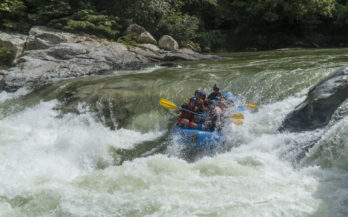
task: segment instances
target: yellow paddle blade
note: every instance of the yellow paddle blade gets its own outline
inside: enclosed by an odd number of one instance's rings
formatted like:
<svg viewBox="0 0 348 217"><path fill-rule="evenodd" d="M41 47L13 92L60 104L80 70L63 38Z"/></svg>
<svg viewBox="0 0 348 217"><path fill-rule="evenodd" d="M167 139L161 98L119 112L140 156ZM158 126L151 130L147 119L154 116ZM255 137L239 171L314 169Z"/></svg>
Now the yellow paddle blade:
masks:
<svg viewBox="0 0 348 217"><path fill-rule="evenodd" d="M237 126L243 125L243 121L240 119L234 119L233 122L234 124L239 125Z"/></svg>
<svg viewBox="0 0 348 217"><path fill-rule="evenodd" d="M161 98L160 101L160 105L161 105L166 108L169 109L177 109L178 107L172 102L163 98Z"/></svg>
<svg viewBox="0 0 348 217"><path fill-rule="evenodd" d="M235 113L237 114L234 114L230 116L229 117L229 118L234 119L244 119L244 115L240 113Z"/></svg>
<svg viewBox="0 0 348 217"><path fill-rule="evenodd" d="M245 106L249 108L256 109L258 108L258 104L256 103L247 102L246 104L245 102Z"/></svg>

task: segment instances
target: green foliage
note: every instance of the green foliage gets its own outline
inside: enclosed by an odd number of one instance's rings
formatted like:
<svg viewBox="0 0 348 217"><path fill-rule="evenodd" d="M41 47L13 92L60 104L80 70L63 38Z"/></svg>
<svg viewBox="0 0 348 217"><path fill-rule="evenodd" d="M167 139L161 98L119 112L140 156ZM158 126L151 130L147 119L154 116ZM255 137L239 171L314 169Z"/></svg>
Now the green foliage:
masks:
<svg viewBox="0 0 348 217"><path fill-rule="evenodd" d="M0 65L4 65L9 66L11 65L15 57L15 53L11 50L11 46L8 44L4 43L0 43Z"/></svg>
<svg viewBox="0 0 348 217"><path fill-rule="evenodd" d="M128 46L133 46L137 45L136 38L137 40L137 37L135 33L129 32L131 33L128 33L121 37L116 41L119 43L121 43Z"/></svg>
<svg viewBox="0 0 348 217"><path fill-rule="evenodd" d="M340 27L347 26L348 24L348 2L347 0L346 4L337 4L337 10L336 17L337 15L336 24Z"/></svg>
<svg viewBox="0 0 348 217"><path fill-rule="evenodd" d="M174 36L176 40L178 40L179 43L183 44L195 38L197 35L196 31L198 30L199 26L199 21L197 17L187 15L187 14L184 15L180 13L175 13L175 14L168 16L163 17L159 22L158 24L159 32L163 35L167 34L170 35Z"/></svg>
<svg viewBox="0 0 348 217"><path fill-rule="evenodd" d="M114 39L119 35L119 31L126 29L129 24L136 23L144 27L156 37L166 34L172 35L182 45L186 45L191 41L200 43L203 47L211 46L213 48L243 46L258 46L268 48L275 46L289 46L298 39L310 42L330 42L329 37L338 39L347 43L346 35L348 31L348 0L236 0L0 0L0 28L7 30L20 30L35 25L50 25L64 30L84 32ZM131 45L136 43L134 37L129 34L119 38L120 42ZM281 39L274 41L275 37L282 37L286 35L286 41ZM336 37L338 33L341 37Z"/></svg>
<svg viewBox="0 0 348 217"><path fill-rule="evenodd" d="M226 32L219 30L212 30L206 32L200 33L197 39L197 40L202 47L210 47L216 49L226 47L229 43L229 38L227 32Z"/></svg>
<svg viewBox="0 0 348 217"><path fill-rule="evenodd" d="M24 15L24 10L25 12L26 7L23 1L19 0L2 0L2 2L0 2L0 27L4 28L8 30L12 30L16 28L18 19Z"/></svg>
<svg viewBox="0 0 348 217"><path fill-rule="evenodd" d="M111 38L116 38L119 32L119 26L117 23L118 19L117 17L99 14L92 10L88 9L83 9L85 10L80 10L70 16L58 19L52 20L49 25L66 30L73 31L77 31L86 32L97 35L104 36Z"/></svg>
<svg viewBox="0 0 348 217"><path fill-rule="evenodd" d="M53 19L55 19L70 15L72 9L69 3L66 1L59 0L41 1L36 0L32 2L36 8L38 9L33 12L35 13L29 13L28 16L31 21L31 22L40 24L42 23L46 23L52 20Z"/></svg>
<svg viewBox="0 0 348 217"><path fill-rule="evenodd" d="M151 32L155 32L159 21L163 17L172 14L180 10L180 9L184 3L184 0L96 0L98 5L109 13L119 17L123 20L125 26L126 26L132 23L136 23L144 27Z"/></svg>
<svg viewBox="0 0 348 217"><path fill-rule="evenodd" d="M8 15L18 15L23 13L26 8L26 7L23 1L19 0L2 0L2 1L0 4L0 16L2 17Z"/></svg>

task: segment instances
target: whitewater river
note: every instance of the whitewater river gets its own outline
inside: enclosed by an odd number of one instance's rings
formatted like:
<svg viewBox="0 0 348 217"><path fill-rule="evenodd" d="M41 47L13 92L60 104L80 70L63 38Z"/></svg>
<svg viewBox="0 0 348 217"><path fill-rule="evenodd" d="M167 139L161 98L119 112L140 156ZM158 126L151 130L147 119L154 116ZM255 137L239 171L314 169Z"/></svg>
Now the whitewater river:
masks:
<svg viewBox="0 0 348 217"><path fill-rule="evenodd" d="M348 116L323 129L300 133L278 133L277 129L286 115L304 100L310 87L348 62L348 49L324 49L316 50L277 51L220 54L226 58L219 61L179 63L180 67L166 68L154 65L140 71L116 71L101 75L63 81L37 90L23 88L13 93L0 92L0 217L47 217L166 216L190 217L195 216L258 217L279 216L348 217ZM243 101L259 103L259 111L246 111L244 125L238 126L228 122L223 130L227 140L225 149L201 154L189 159L185 158L180 145L169 141L168 137L175 120L176 114L161 107L158 102L161 97L168 99L179 105L193 95L194 90L199 89L210 92L216 82L222 91L231 91Z"/></svg>

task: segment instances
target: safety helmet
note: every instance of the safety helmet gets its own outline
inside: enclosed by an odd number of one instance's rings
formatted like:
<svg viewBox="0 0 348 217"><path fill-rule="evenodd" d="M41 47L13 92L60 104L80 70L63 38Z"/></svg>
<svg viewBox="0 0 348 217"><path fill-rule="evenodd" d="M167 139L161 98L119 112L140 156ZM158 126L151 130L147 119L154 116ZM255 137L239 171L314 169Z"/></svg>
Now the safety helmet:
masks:
<svg viewBox="0 0 348 217"><path fill-rule="evenodd" d="M196 90L195 92L195 96L197 94L201 94L201 91L200 90Z"/></svg>
<svg viewBox="0 0 348 217"><path fill-rule="evenodd" d="M223 92L222 95L223 98L226 99L232 99L233 96L232 93L228 92Z"/></svg>
<svg viewBox="0 0 348 217"><path fill-rule="evenodd" d="M190 100L190 102L196 102L197 100L197 98L196 97L192 97Z"/></svg>

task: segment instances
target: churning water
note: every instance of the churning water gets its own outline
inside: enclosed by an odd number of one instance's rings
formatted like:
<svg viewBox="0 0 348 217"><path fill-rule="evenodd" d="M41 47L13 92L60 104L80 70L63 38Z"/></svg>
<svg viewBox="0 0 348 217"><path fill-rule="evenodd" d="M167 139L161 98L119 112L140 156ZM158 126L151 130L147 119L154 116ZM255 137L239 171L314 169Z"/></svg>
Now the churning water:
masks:
<svg viewBox="0 0 348 217"><path fill-rule="evenodd" d="M225 60L208 62L183 63L177 68L156 67L136 72L115 72L105 75L70 80L37 90L21 89L14 93L0 93L0 216L61 217L78 216L290 216L348 216L348 117L344 117L325 128L310 132L294 133L278 133L277 129L286 115L304 99L310 87L348 61L348 50L329 49L325 50L283 51L225 54ZM212 154L199 156L195 161L188 161L180 155L180 145L168 142L168 135L175 121L175 113L162 108L157 104L160 97L172 100L178 105L189 98L195 89L203 89L208 93L215 82L224 91L231 91L243 101L256 102L260 105L258 111L246 111L244 125L238 126L228 122L223 130L227 140L227 149Z"/></svg>

